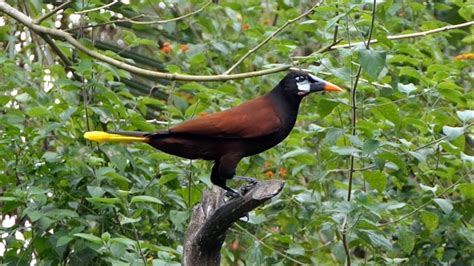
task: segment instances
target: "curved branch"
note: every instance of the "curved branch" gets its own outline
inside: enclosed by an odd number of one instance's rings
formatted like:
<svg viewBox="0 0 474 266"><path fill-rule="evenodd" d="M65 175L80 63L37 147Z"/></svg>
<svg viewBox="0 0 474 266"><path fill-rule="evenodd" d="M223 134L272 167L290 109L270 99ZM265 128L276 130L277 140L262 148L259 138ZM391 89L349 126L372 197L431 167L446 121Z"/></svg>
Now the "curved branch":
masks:
<svg viewBox="0 0 474 266"><path fill-rule="evenodd" d="M201 203L194 207L189 227L186 234L186 238L184 246L183 265L220 265L220 250L225 238L226 233L231 225L268 200L276 196L283 188L284 182L277 180L270 180L256 183L247 193L241 197L231 200L223 205L223 193L220 188L214 187L212 191L205 191Z"/></svg>
<svg viewBox="0 0 474 266"><path fill-rule="evenodd" d="M408 34L395 35L391 36L387 36L388 41L389 40L396 40L409 38L413 38L422 37L436 33L444 31L466 27L473 25L474 25L474 21L470 21L464 23L446 26L430 30L421 32L417 32ZM337 45L332 48L332 49L343 48L348 48L356 46L362 44L364 44L364 42L354 42L356 43L348 44ZM374 39L370 41L371 44L376 43L379 41L376 39Z"/></svg>
<svg viewBox="0 0 474 266"><path fill-rule="evenodd" d="M397 40L410 38L414 38L423 37L436 33L440 32L445 31L467 27L474 25L474 21L470 21L464 23L446 26L434 29L421 32L409 33L410 34L391 35L387 36L387 40ZM340 48L349 48L357 46L362 44L367 45L364 41L359 42L355 42L346 44L334 45L325 50L326 51L334 50ZM321 53L321 51L317 51L310 55L306 56L295 56L291 59L305 60L314 57L314 55ZM378 43L377 39L370 40L370 44Z"/></svg>
<svg viewBox="0 0 474 266"><path fill-rule="evenodd" d="M308 10L302 14L292 19L287 20L286 22L270 35L256 46L250 50L243 56L233 65L226 71L224 72L225 76L231 72L249 56L254 53L261 47L267 43L272 39L279 33L287 27L292 24L304 17L308 16L309 15L318 7L322 4L322 0L321 0Z"/></svg>
<svg viewBox="0 0 474 266"><path fill-rule="evenodd" d="M37 24L41 24L41 22L53 15L59 11L66 8L75 1L72 0L65 2L52 10L48 13L44 15L38 19L36 21Z"/></svg>
<svg viewBox="0 0 474 266"><path fill-rule="evenodd" d="M113 5L114 5L120 1L117 0L115 0L105 5L94 8L89 9L75 12L75 14L83 14L104 9Z"/></svg>
<svg viewBox="0 0 474 266"><path fill-rule="evenodd" d="M30 18L21 12L9 5L4 1L0 0L0 10L29 28L35 32L47 34L55 37L64 39L79 50L96 59L138 75L146 76L170 80L187 81L197 81L204 82L233 80L266 75L287 70L290 68L290 65L283 65L264 70L228 75L187 75L172 73L166 73L144 69L112 58L92 50L82 44L71 35L64 31L45 27L38 25Z"/></svg>
<svg viewBox="0 0 474 266"><path fill-rule="evenodd" d="M189 13L185 14L181 16L169 19L162 20L142 21L133 20L139 18L144 17L146 16L142 14L131 18L124 18L106 22L93 25L86 25L73 28L66 30L68 32L72 32L81 29L94 28L111 24L127 22L133 24L141 25L164 24L172 22L174 22L187 18L199 13L205 9L212 1L208 1L208 2L198 9Z"/></svg>

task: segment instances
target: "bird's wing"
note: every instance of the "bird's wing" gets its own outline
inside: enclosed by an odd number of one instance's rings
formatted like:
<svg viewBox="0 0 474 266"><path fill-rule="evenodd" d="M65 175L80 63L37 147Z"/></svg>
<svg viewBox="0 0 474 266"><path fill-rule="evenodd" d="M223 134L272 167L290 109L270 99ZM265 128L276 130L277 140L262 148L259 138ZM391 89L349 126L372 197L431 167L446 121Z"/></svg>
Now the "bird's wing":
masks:
<svg viewBox="0 0 474 266"><path fill-rule="evenodd" d="M264 96L244 103L238 106L225 111L211 114L185 122L174 127L169 130L170 133L178 133L213 137L234 138L252 138L259 137L271 134L277 131L282 127L282 123L278 115L269 99Z"/></svg>

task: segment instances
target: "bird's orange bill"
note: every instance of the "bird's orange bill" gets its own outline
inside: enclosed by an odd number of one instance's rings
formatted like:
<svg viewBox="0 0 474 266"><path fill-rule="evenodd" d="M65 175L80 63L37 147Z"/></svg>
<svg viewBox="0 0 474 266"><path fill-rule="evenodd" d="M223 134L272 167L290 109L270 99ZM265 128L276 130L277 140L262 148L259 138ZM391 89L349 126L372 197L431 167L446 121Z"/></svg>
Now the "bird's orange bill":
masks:
<svg viewBox="0 0 474 266"><path fill-rule="evenodd" d="M325 81L325 85L324 89L325 91L338 92L344 92L345 90L336 85L329 82Z"/></svg>
<svg viewBox="0 0 474 266"><path fill-rule="evenodd" d="M146 140L148 138L144 137L130 136L115 134L99 131L91 131L84 134L84 138L92 141L101 142L122 142L126 143L133 142L142 142Z"/></svg>

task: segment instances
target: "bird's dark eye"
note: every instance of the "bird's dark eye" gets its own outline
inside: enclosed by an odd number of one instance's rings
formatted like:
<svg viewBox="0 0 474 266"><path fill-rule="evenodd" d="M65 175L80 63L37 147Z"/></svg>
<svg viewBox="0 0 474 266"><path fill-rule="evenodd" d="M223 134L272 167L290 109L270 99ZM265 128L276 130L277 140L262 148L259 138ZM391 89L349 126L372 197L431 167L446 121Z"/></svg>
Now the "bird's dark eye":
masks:
<svg viewBox="0 0 474 266"><path fill-rule="evenodd" d="M303 76L298 76L297 78L296 76L296 81L300 82L301 81L305 80L305 77Z"/></svg>

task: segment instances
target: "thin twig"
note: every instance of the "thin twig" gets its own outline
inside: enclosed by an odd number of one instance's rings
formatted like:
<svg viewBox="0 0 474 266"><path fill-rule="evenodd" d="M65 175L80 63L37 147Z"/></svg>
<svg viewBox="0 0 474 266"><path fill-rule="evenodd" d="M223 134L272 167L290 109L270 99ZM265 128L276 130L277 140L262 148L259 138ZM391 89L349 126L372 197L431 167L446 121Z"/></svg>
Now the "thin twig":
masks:
<svg viewBox="0 0 474 266"><path fill-rule="evenodd" d="M174 22L187 18L196 14L200 12L206 8L213 1L209 1L200 8L196 10L178 17L163 20L141 21L134 20L134 19L146 16L142 14L131 18L124 18L106 22L93 25L86 25L73 28L66 30L68 32L77 31L75 30L90 28L94 28L111 24L127 22L132 24L145 25L160 24L164 24L172 22Z"/></svg>
<svg viewBox="0 0 474 266"><path fill-rule="evenodd" d="M351 265L351 261L350 252L348 245L347 236L347 217L346 215L343 225L342 238L343 248L344 246L344 251L346 255L346 265L349 266Z"/></svg>
<svg viewBox="0 0 474 266"><path fill-rule="evenodd" d="M44 15L38 19L37 19L35 23L37 24L41 24L41 22L53 15L59 11L66 8L75 1L70 0L58 6L52 10L48 13Z"/></svg>
<svg viewBox="0 0 474 266"><path fill-rule="evenodd" d="M364 105L364 108L371 108L383 106L387 105L404 101L416 98L423 95L433 91L433 89L429 89L417 94L411 95L405 98L399 99L393 101L377 104L368 104ZM387 88L391 88L391 86L387 84L389 87ZM363 80L361 79L361 81L365 81ZM385 87L384 85L383 87Z"/></svg>
<svg viewBox="0 0 474 266"><path fill-rule="evenodd" d="M120 1L117 0L115 0L111 2L102 6L98 7L85 10L75 12L75 14L83 14L104 9L113 5L114 5Z"/></svg>
<svg viewBox="0 0 474 266"><path fill-rule="evenodd" d="M190 81L199 81L204 82L219 81L234 80L266 75L283 71L290 69L291 65L284 65L262 70L229 75L186 75L171 73L167 73L140 68L118 60L114 59L92 50L83 45L68 33L62 30L49 28L38 25L30 18L14 8L2 0L0 0L0 10L32 30L36 32L41 32L53 36L57 38L64 39L79 50L94 58L119 68L135 74L169 80ZM463 24L452 25L437 29L425 32L395 36L398 38L393 38L394 36L389 36L393 39L414 38L412 37L425 36L431 34L436 30L436 32L466 27L474 24L474 20ZM335 45L331 49L341 48L342 47Z"/></svg>
<svg viewBox="0 0 474 266"><path fill-rule="evenodd" d="M173 73L168 73L144 69L112 58L95 51L83 45L70 34L61 30L44 27L36 24L26 15L4 2L0 2L0 11L4 12L8 15L26 26L36 32L41 32L55 37L64 39L79 50L94 58L114 66L132 73L144 76L152 77L170 80L189 81L199 81L203 82L222 81L248 78L266 75L283 71L290 69L291 65L284 65L262 70L242 73L229 75L185 75Z"/></svg>
<svg viewBox="0 0 474 266"><path fill-rule="evenodd" d="M283 30L290 25L303 18L311 14L315 9L321 5L323 1L319 0L315 5L305 12L298 16L292 19L287 20L286 22L275 31L270 34L270 35L257 45L253 48L251 49L226 71L225 70L224 75L228 75L230 73L240 64L247 58L252 54L254 53L260 48L267 43Z"/></svg>
<svg viewBox="0 0 474 266"><path fill-rule="evenodd" d="M416 208L412 211L407 214L406 214L395 220L377 225L379 227L383 227L388 225L397 223L407 218L421 210L432 202L434 198L438 198L442 196L452 189L455 186L463 179L461 178L454 183L443 191L438 195L430 199L426 202L422 204L418 207Z"/></svg>
<svg viewBox="0 0 474 266"><path fill-rule="evenodd" d="M387 36L388 41L389 40L397 40L410 38L425 37L425 36L444 31L447 31L460 28L467 27L474 25L474 21L470 21L468 22L452 25L450 25L434 29L421 32L410 33L408 34L393 35ZM331 50L337 49L340 48L348 48L356 46L362 44L366 44L365 42L361 41L362 42L357 42L350 44L345 44L333 46ZM370 41L370 44L376 43L379 41L376 39Z"/></svg>
<svg viewBox="0 0 474 266"><path fill-rule="evenodd" d="M434 144L436 144L448 138L448 136L444 136L440 138L432 141L428 143L418 147L413 150L413 152L415 152L419 150L423 149ZM472 123L465 126L464 125L464 130L466 130L473 126L474 126L474 123Z"/></svg>
<svg viewBox="0 0 474 266"><path fill-rule="evenodd" d="M361 73L362 69L362 66L359 66L353 88L351 92L352 120L351 118L352 130L351 134L355 136L356 134L357 113L356 98L356 92ZM376 4L376 0L374 0L373 5L371 23L368 39L366 45L366 49L369 50L374 28L375 20ZM354 162L355 156L351 154L350 161L349 184L347 199L347 201L351 201L351 196L352 182L354 170Z"/></svg>
<svg viewBox="0 0 474 266"><path fill-rule="evenodd" d="M357 117L357 109L356 94L357 88L361 74L362 70L362 66L359 66L358 69L351 93L351 122L352 128L351 133L354 137L356 135ZM354 165L355 157L352 153L350 156L350 166L348 186L347 201L351 201L352 187L354 171ZM373 3L371 18L371 23L368 37L365 49L369 50L370 48L371 39L373 34L375 21L376 9L376 0L374 0ZM346 255L346 265L349 266L351 265L351 260L347 240L347 223L344 223L344 230L342 240Z"/></svg>
<svg viewBox="0 0 474 266"><path fill-rule="evenodd" d="M260 244L266 248L275 252L281 256L299 265L306 265L306 264L291 257L280 251L275 249L269 245L264 242L256 236L238 224L236 222L235 226L245 233L253 238Z"/></svg>

